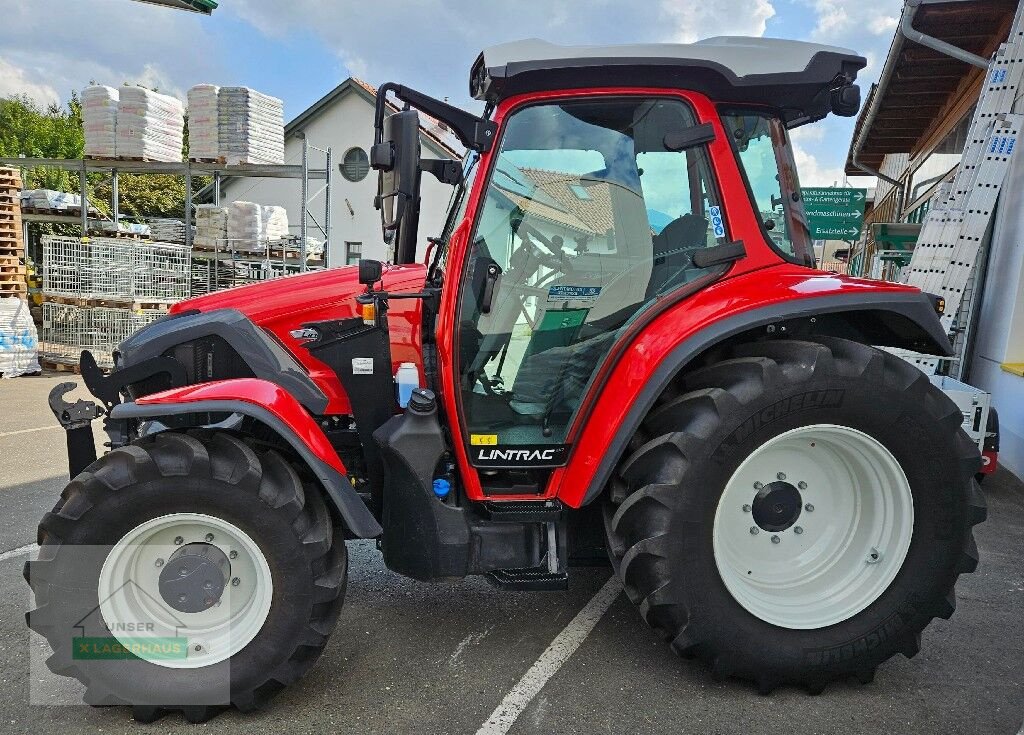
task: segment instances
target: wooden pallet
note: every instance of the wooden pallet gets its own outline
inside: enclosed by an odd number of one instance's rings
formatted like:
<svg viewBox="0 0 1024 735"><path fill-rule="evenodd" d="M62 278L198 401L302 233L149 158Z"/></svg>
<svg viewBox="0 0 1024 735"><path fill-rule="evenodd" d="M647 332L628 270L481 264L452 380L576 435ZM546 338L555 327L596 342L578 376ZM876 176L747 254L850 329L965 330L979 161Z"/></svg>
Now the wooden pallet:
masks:
<svg viewBox="0 0 1024 735"><path fill-rule="evenodd" d="M207 164L222 165L226 165L226 158L222 156L223 157L211 158L194 158L190 157L189 161L193 163Z"/></svg>
<svg viewBox="0 0 1024 735"><path fill-rule="evenodd" d="M53 371L73 373L79 375L81 374L81 369L78 362L73 362L69 360L65 361L40 355L39 362L42 368Z"/></svg>
<svg viewBox="0 0 1024 735"><path fill-rule="evenodd" d="M173 304L166 302L135 301L124 299L115 299L72 297L46 294L43 299L48 302L62 304L84 308L97 308L95 307L129 309L135 311L143 310L158 311L167 311Z"/></svg>
<svg viewBox="0 0 1024 735"><path fill-rule="evenodd" d="M9 279L14 276L19 276L23 281L26 274L27 269L25 265L18 262L11 262L6 259L0 259L0 279Z"/></svg>
<svg viewBox="0 0 1024 735"><path fill-rule="evenodd" d="M19 296L24 299L27 298L27 284L24 280L16 281L8 281L0 280L0 297Z"/></svg>

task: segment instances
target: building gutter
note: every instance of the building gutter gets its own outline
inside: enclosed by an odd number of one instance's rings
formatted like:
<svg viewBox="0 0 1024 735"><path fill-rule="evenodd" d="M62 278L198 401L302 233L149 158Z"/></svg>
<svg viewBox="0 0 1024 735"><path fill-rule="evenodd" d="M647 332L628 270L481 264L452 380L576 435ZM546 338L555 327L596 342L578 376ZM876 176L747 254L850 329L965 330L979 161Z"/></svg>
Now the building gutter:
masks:
<svg viewBox="0 0 1024 735"><path fill-rule="evenodd" d="M850 161L855 167L892 185L897 193L897 199L894 220L900 221L905 203L905 185L860 161L859 158L864 137L873 125L879 102L893 75L897 60L902 49L904 38L979 68L987 68L989 64L988 60L941 40L918 31L912 25L918 7L927 4L957 2L965 2L970 0L906 0L897 31L894 37L893 44L881 74L861 131L852 147Z"/></svg>

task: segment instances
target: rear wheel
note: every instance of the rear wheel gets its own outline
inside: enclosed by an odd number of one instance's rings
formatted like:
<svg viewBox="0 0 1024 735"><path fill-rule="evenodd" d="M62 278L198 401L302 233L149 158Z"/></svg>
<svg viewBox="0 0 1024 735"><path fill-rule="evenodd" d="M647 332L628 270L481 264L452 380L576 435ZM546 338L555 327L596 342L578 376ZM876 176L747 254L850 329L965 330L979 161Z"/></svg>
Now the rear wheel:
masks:
<svg viewBox="0 0 1024 735"><path fill-rule="evenodd" d="M306 673L320 655L339 614L345 590L347 560L344 542L316 488L307 487L291 464L275 451L257 451L236 436L225 433L158 434L104 456L69 483L56 507L39 523L40 558L26 565L26 576L35 593L37 608L26 615L30 626L47 639L54 653L46 663L55 673L75 677L87 685L86 701L92 704L132 704L135 719L150 721L178 709L191 721L203 721L230 704L248 712Z"/></svg>
<svg viewBox="0 0 1024 735"><path fill-rule="evenodd" d="M899 651L910 657L917 653L921 631L933 617L949 617L955 606L953 586L959 573L974 571L978 558L970 527L985 518L984 502L972 478L979 462L976 448L960 429L960 411L912 365L875 349L838 339L823 339L821 343L782 341L748 344L736 348L732 358L682 376L645 420L614 480L605 514L610 553L627 592L645 618L681 655L698 657L711 664L716 675L751 679L765 692L785 682L820 691L828 681L850 675L869 681L877 665Z"/></svg>

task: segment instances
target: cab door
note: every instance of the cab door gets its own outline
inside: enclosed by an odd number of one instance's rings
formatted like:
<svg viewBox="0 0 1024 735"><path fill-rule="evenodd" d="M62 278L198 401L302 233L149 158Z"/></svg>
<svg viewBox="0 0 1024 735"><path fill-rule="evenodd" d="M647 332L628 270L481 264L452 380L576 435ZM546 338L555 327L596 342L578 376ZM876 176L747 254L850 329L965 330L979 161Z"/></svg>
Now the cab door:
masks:
<svg viewBox="0 0 1024 735"><path fill-rule="evenodd" d="M510 114L490 171L470 241L458 302L454 362L461 438L484 495L543 495L550 469L565 464L570 451L570 429L592 379L625 326L658 297L701 277L707 271L694 262L694 253L727 241L727 228L704 145L675 145L698 123L684 100L666 97L618 96L528 105Z"/></svg>

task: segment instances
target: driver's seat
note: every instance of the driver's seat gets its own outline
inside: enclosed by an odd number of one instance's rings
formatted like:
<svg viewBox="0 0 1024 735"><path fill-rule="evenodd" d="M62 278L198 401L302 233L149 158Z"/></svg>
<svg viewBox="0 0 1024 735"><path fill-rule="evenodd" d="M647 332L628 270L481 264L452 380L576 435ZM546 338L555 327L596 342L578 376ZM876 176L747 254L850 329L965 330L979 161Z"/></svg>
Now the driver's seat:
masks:
<svg viewBox="0 0 1024 735"><path fill-rule="evenodd" d="M705 246L708 227L708 220L698 215L687 213L673 220L653 238L653 259L651 275L646 294L648 300L663 291L666 285L677 280L680 272L691 264L692 250Z"/></svg>

